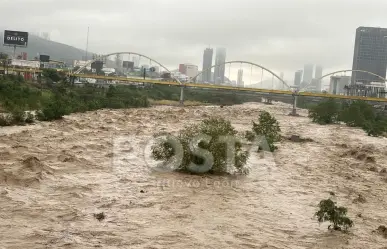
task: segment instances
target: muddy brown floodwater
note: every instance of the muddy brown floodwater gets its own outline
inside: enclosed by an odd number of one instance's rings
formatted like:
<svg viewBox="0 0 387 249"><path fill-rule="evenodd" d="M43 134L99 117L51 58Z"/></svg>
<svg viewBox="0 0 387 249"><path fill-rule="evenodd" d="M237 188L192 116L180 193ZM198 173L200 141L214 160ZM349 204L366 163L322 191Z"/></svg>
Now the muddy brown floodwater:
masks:
<svg viewBox="0 0 387 249"><path fill-rule="evenodd" d="M304 111L300 113L305 117L289 117L290 106L278 102L271 106L253 103L228 107L153 107L148 109L108 110L70 115L63 120L49 123L39 123L32 126L0 128L0 248L179 248L292 248L383 248L387 243L387 239L374 232L380 225L387 225L387 175L379 172L386 168L387 142L385 138L367 137L362 130L339 125L322 126L311 123ZM142 156L150 135L163 131L175 133L188 124L200 122L205 117L218 116L227 117L240 132L251 128L251 120L257 118L261 110L268 110L279 120L284 136L297 135L314 140L306 143L280 142L278 151L263 158L253 153L248 162L251 172L247 177L234 178L210 176L206 177L184 175L170 172L156 173L151 170ZM355 224L348 234L327 231L328 224L319 225L314 217L319 201L330 197L330 191L335 193L334 200L348 208L348 214ZM105 213L105 218L99 221L93 214ZM366 200L358 201L359 194Z"/></svg>

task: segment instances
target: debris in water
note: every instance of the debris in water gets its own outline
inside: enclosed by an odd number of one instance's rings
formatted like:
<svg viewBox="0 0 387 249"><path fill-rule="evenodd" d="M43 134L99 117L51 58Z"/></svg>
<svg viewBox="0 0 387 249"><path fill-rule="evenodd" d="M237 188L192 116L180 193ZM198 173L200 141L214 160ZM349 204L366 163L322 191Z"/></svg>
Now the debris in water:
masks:
<svg viewBox="0 0 387 249"><path fill-rule="evenodd" d="M293 142L300 142L298 143L307 142L312 142L315 140L308 138L302 138L298 135L292 135L287 139Z"/></svg>
<svg viewBox="0 0 387 249"><path fill-rule="evenodd" d="M101 221L105 219L105 215L102 211L101 213L94 214L94 217L99 221Z"/></svg>
<svg viewBox="0 0 387 249"><path fill-rule="evenodd" d="M369 163L375 163L376 162L375 157L371 156L367 156L366 158L366 162Z"/></svg>
<svg viewBox="0 0 387 249"><path fill-rule="evenodd" d="M363 197L360 193L359 196L355 199L354 199L353 203L366 203L367 202L365 198L366 197Z"/></svg>
<svg viewBox="0 0 387 249"><path fill-rule="evenodd" d="M383 236L383 237L387 239L387 230L386 226L382 226L384 225L380 226L379 226L377 230L377 232Z"/></svg>

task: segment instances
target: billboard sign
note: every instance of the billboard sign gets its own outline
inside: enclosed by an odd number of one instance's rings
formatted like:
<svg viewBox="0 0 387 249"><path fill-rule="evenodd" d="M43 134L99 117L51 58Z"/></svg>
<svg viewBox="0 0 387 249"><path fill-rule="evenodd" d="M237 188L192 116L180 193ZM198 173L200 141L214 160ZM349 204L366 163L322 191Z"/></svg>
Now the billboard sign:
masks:
<svg viewBox="0 0 387 249"><path fill-rule="evenodd" d="M17 31L5 30L4 32L4 36L3 45L8 46L27 47L28 43L28 32Z"/></svg>
<svg viewBox="0 0 387 249"><path fill-rule="evenodd" d="M39 60L42 62L49 62L50 60L50 56L46 55L40 55Z"/></svg>

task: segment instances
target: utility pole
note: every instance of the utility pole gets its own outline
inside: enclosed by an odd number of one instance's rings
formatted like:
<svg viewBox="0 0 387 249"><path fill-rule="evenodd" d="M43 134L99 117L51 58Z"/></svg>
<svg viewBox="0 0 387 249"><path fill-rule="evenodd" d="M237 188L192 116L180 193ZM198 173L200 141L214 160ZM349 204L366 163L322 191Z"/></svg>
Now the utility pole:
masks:
<svg viewBox="0 0 387 249"><path fill-rule="evenodd" d="M16 45L14 45L13 58L14 59L16 59Z"/></svg>
<svg viewBox="0 0 387 249"><path fill-rule="evenodd" d="M86 56L85 61L89 60L87 59L88 57L88 50L89 36L89 26L87 32L87 36L86 51Z"/></svg>

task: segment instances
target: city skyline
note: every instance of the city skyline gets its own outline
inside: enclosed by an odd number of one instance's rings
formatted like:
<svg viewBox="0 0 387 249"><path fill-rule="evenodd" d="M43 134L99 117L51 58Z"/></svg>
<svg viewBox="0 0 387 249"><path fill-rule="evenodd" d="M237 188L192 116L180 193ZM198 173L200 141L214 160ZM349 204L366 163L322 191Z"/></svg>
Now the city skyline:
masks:
<svg viewBox="0 0 387 249"><path fill-rule="evenodd" d="M250 61L262 65L276 72L285 72L285 79L290 80L295 71L309 61L323 65L327 72L352 67L354 41L356 28L360 26L386 26L387 18L384 12L387 7L387 1L369 0L315 1L297 0L291 1L279 0L274 2L270 1L241 0L237 3L231 0L205 0L188 1L183 4L177 0L152 0L151 4L140 1L113 0L110 4L97 0L92 2L71 0L64 2L57 2L47 0L48 4L41 4L35 0L20 0L16 1L7 1L0 10L2 17L8 22L2 25L2 29L24 30L34 32L44 31L49 32L51 40L85 49L87 29L90 25L89 51L103 54L119 51L133 51L145 54L162 62L170 69L182 62L189 62L201 66L203 49L210 44L215 47L221 46L227 48L227 58ZM343 19L342 9L346 9L346 18ZM174 15L165 14L173 8ZM18 15L14 14L14 9L18 9ZM372 13L371 17L363 13ZM103 3L104 10L99 9Z"/></svg>

